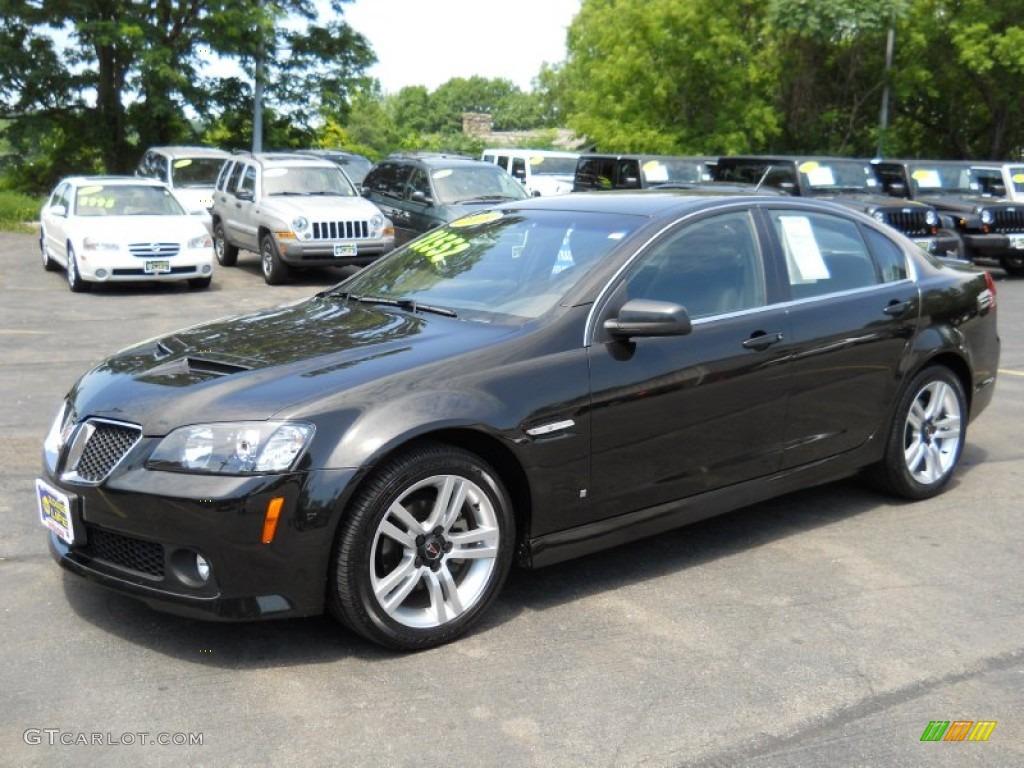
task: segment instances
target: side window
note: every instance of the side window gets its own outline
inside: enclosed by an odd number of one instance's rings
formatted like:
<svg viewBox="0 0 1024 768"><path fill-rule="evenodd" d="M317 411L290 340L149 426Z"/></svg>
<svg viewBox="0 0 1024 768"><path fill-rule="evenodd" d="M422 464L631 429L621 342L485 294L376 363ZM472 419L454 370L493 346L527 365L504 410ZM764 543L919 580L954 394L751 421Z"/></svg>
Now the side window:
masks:
<svg viewBox="0 0 1024 768"><path fill-rule="evenodd" d="M881 233L869 228L864 228L864 234L882 282L887 283L904 280L908 277L906 256L899 245Z"/></svg>
<svg viewBox="0 0 1024 768"><path fill-rule="evenodd" d="M233 165L231 161L225 161L220 169L216 183L216 189L220 191L225 191L225 184L230 174Z"/></svg>
<svg viewBox="0 0 1024 768"><path fill-rule="evenodd" d="M257 174L255 166L248 164L239 164L244 166L244 171L238 188L240 192L243 191L251 193L255 199L256 189L256 176Z"/></svg>
<svg viewBox="0 0 1024 768"><path fill-rule="evenodd" d="M410 200L415 192L421 192L427 198L432 197L428 178L424 170L420 169L414 169L411 175L408 184L408 196Z"/></svg>
<svg viewBox="0 0 1024 768"><path fill-rule="evenodd" d="M639 161L632 159L623 159L618 162L615 188L628 189L637 189L641 188L641 178Z"/></svg>
<svg viewBox="0 0 1024 768"><path fill-rule="evenodd" d="M627 280L626 291L628 299L641 298L683 304L692 319L764 306L767 301L762 261L750 215L745 212L723 214L685 225L654 246L641 261Z"/></svg>
<svg viewBox="0 0 1024 768"><path fill-rule="evenodd" d="M409 167L395 163L385 163L378 166L364 181L364 186L380 194L399 199L403 198L405 183L410 171Z"/></svg>
<svg viewBox="0 0 1024 768"><path fill-rule="evenodd" d="M783 250L792 297L796 299L813 297L876 285L881 281L857 224L844 218L825 214L802 211L770 210L769 215Z"/></svg>
<svg viewBox="0 0 1024 768"><path fill-rule="evenodd" d="M522 182L526 180L526 163L524 158L516 157L512 159L511 175L515 177L518 180Z"/></svg>
<svg viewBox="0 0 1024 768"><path fill-rule="evenodd" d="M578 163L575 179L575 184L578 189L585 190L598 190L611 189L614 169L614 161L609 158L582 158Z"/></svg>
<svg viewBox="0 0 1024 768"><path fill-rule="evenodd" d="M236 162L227 181L226 191L231 194L236 194L238 189L241 176L245 168L245 163L241 162Z"/></svg>
<svg viewBox="0 0 1024 768"><path fill-rule="evenodd" d="M509 156L499 155L496 160L496 164L506 171L509 170Z"/></svg>

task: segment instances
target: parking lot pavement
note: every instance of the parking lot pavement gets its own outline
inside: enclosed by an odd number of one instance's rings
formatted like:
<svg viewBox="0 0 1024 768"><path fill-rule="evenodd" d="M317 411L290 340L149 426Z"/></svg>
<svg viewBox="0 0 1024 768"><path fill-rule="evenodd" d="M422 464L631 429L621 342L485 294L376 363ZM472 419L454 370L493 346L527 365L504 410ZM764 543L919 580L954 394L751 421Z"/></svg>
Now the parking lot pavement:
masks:
<svg viewBox="0 0 1024 768"><path fill-rule="evenodd" d="M272 289L263 283L253 255L243 255L239 268L218 271L209 292L175 287L115 287L80 295L68 292L61 273L43 272L32 236L0 234L0 644L6 654L0 669L0 763L20 766L259 765L433 766L939 766L1024 764L1024 513L1018 497L1024 463L1024 344L1016 330L1024 325L1024 281L997 277L1003 369L992 406L970 429L962 470L946 494L911 505L880 496L852 480L790 495L620 549L532 572L516 571L480 630L450 645L417 654L395 655L369 645L323 618L255 624L211 624L171 617L63 574L48 555L33 496L41 441L63 393L86 367L122 346L180 326L305 296L339 277L330 272L305 275L299 283ZM921 742L931 721L995 721L987 742Z"/></svg>

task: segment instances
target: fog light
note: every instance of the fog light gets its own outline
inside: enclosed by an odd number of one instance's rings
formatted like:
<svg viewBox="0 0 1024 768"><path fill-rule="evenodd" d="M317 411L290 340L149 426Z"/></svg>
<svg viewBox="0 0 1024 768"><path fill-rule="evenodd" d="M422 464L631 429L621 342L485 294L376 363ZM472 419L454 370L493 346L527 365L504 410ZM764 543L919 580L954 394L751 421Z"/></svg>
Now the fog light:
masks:
<svg viewBox="0 0 1024 768"><path fill-rule="evenodd" d="M94 271L94 276L98 279L104 279L108 276L107 270L101 268Z"/></svg>
<svg viewBox="0 0 1024 768"><path fill-rule="evenodd" d="M207 275L211 274L213 268L209 265L203 265L201 271L202 275Z"/></svg>
<svg viewBox="0 0 1024 768"><path fill-rule="evenodd" d="M195 559L195 565L197 574L200 580L205 583L209 580L210 572L210 566L207 560L201 554L196 554Z"/></svg>

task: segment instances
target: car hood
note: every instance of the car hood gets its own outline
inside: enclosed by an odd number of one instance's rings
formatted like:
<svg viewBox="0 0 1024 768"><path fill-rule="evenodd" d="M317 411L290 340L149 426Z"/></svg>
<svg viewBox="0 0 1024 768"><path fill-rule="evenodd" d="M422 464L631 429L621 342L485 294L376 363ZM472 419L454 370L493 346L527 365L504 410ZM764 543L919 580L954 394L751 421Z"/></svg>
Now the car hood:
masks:
<svg viewBox="0 0 1024 768"><path fill-rule="evenodd" d="M122 216L80 217L74 221L74 230L80 240L89 237L121 243L181 242L208 233L199 216L183 215L124 215Z"/></svg>
<svg viewBox="0 0 1024 768"><path fill-rule="evenodd" d="M292 416L300 406L335 393L464 354L494 343L497 338L518 332L514 327L489 325L365 304L352 304L329 294L248 315L217 320L144 342L108 358L82 377L70 395L78 419L93 416L140 424L147 435L160 436L179 426L203 421L256 420Z"/></svg>
<svg viewBox="0 0 1024 768"><path fill-rule="evenodd" d="M1001 208L1010 207L1012 204L1002 200L995 200L981 196L961 195L956 196L948 195L923 195L919 194L916 199L931 205L940 210L964 213L976 212L983 208Z"/></svg>
<svg viewBox="0 0 1024 768"><path fill-rule="evenodd" d="M360 197L324 196L270 196L263 199L261 206L264 210L276 213L289 220L297 216L311 217L327 219L368 219L381 212L372 202Z"/></svg>

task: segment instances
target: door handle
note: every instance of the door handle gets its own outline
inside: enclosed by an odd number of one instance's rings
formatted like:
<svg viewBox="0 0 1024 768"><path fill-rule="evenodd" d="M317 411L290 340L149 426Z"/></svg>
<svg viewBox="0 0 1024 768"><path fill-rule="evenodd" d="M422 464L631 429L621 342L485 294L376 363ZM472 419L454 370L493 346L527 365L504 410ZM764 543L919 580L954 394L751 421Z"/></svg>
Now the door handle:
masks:
<svg viewBox="0 0 1024 768"><path fill-rule="evenodd" d="M893 300L883 309L883 313L890 316L897 317L902 315L911 307L911 302L907 301L901 301Z"/></svg>
<svg viewBox="0 0 1024 768"><path fill-rule="evenodd" d="M783 340L783 335L781 332L769 333L758 331L751 335L752 336L742 342L742 346L747 349L762 351Z"/></svg>

